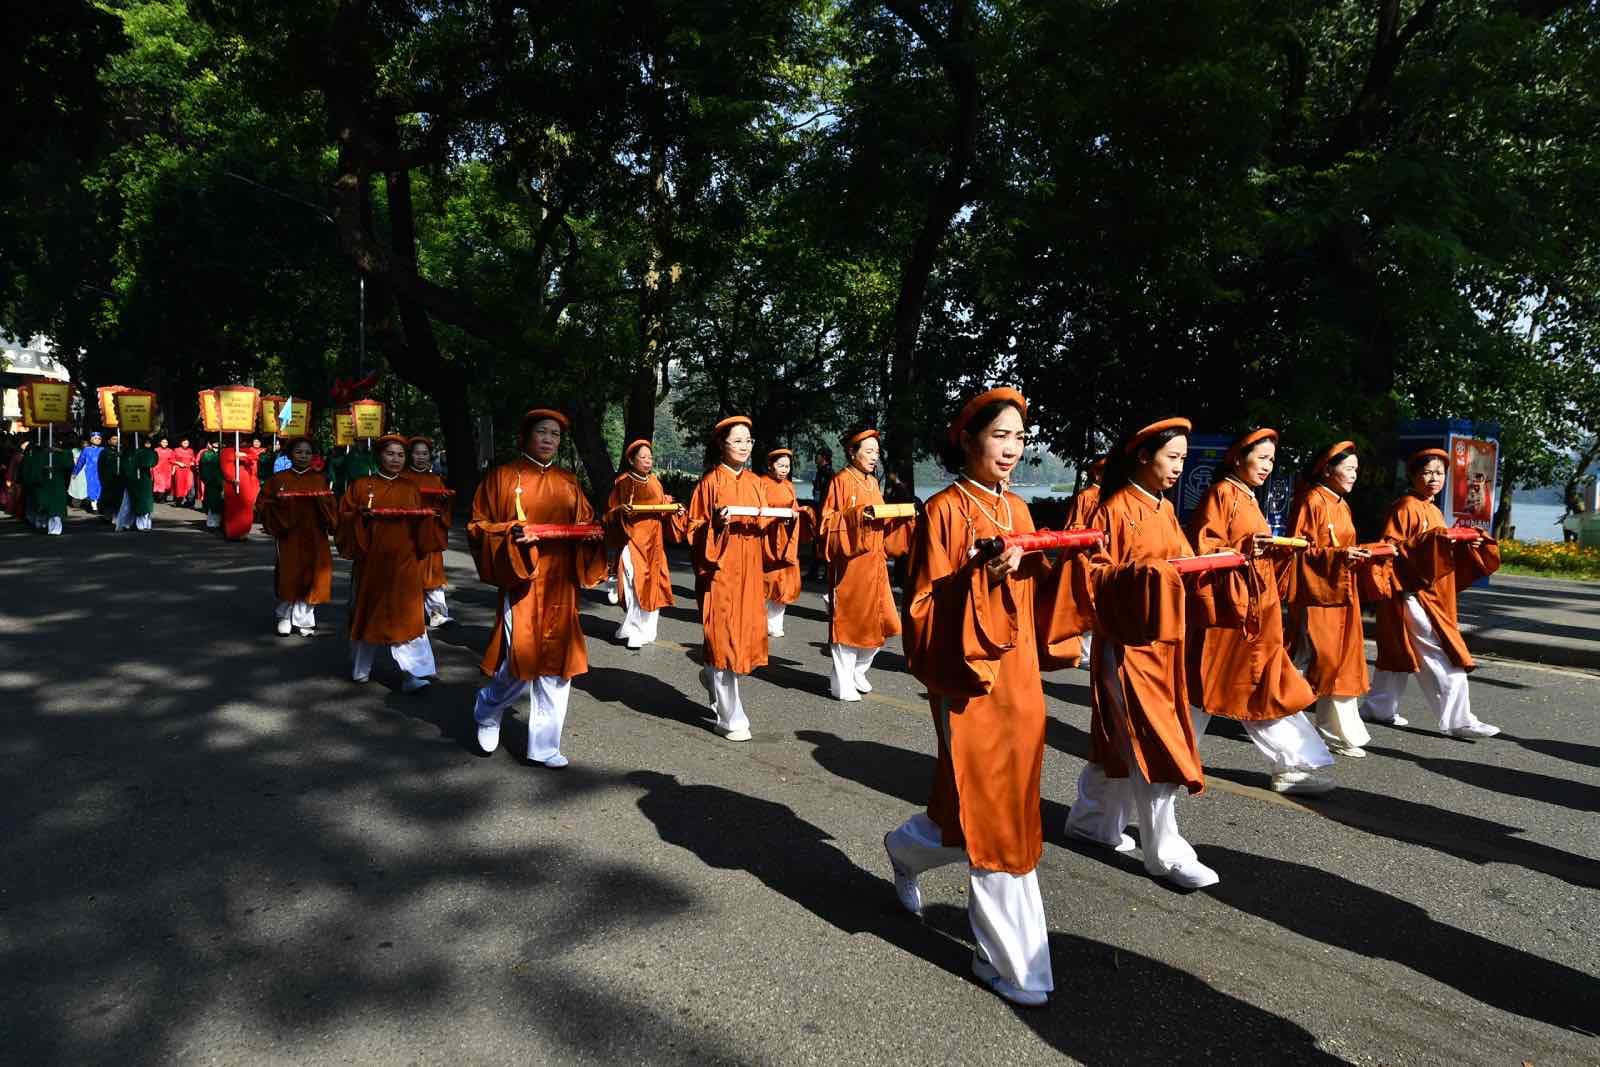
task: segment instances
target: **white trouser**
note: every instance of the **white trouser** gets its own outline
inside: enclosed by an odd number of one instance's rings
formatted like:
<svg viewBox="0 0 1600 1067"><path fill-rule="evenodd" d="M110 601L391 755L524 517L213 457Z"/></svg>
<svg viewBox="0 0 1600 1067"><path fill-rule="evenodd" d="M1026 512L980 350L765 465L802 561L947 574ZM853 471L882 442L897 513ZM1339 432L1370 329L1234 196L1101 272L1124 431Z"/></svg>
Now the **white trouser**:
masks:
<svg viewBox="0 0 1600 1067"><path fill-rule="evenodd" d="M1086 667L1092 662L1093 642L1091 633L1086 633L1081 636L1081 664Z"/></svg>
<svg viewBox="0 0 1600 1067"><path fill-rule="evenodd" d="M1346 748L1362 748L1371 741L1371 737L1361 720L1356 697L1323 696L1318 699L1312 709L1317 730L1326 743ZM1294 666L1303 674L1313 659L1309 635L1302 635L1292 659Z"/></svg>
<svg viewBox="0 0 1600 1067"><path fill-rule="evenodd" d="M784 620L787 606L784 602L768 600L766 606L767 631L769 637L784 637Z"/></svg>
<svg viewBox="0 0 1600 1067"><path fill-rule="evenodd" d="M829 646L832 660L832 677L830 681L830 692L835 698L844 699L859 696L860 692L870 691L871 687L866 678L866 673L880 648L865 648L836 643Z"/></svg>
<svg viewBox="0 0 1600 1067"><path fill-rule="evenodd" d="M1021 876L969 866L968 912L977 947L975 956L1017 989L1047 993L1054 988L1046 922L1035 870ZM887 836L887 848L900 868L914 877L938 866L969 861L964 848L943 846L939 827L924 813L919 811Z"/></svg>
<svg viewBox="0 0 1600 1067"><path fill-rule="evenodd" d="M117 511L114 517L114 530L122 531L133 527L134 521L129 494L124 493Z"/></svg>
<svg viewBox="0 0 1600 1067"><path fill-rule="evenodd" d="M424 616L430 618L435 615L441 615L448 621L450 617L445 594L445 587L426 590L424 594Z"/></svg>
<svg viewBox="0 0 1600 1067"><path fill-rule="evenodd" d="M50 515L44 527L48 535L60 535L64 532L63 521L60 516Z"/></svg>
<svg viewBox="0 0 1600 1067"><path fill-rule="evenodd" d="M618 584L625 610L624 618L614 636L625 641L631 649L656 641L659 619L659 610L641 611L635 592L634 582L635 570L629 547L625 546L620 553Z"/></svg>
<svg viewBox="0 0 1600 1067"><path fill-rule="evenodd" d="M288 619L292 626L303 629L314 629L316 625L314 606L304 601L280 601L276 602L274 612L276 619Z"/></svg>
<svg viewBox="0 0 1600 1067"><path fill-rule="evenodd" d="M1467 672L1453 663L1444 649L1424 608L1415 597L1405 597L1404 620L1406 633L1420 666L1417 677L1425 698L1437 716L1441 733L1474 725L1479 722L1470 709ZM1364 717L1374 721L1393 721L1411 673L1377 670L1374 674L1373 685L1361 709Z"/></svg>
<svg viewBox="0 0 1600 1067"><path fill-rule="evenodd" d="M419 678L427 678L437 673L433 652L426 632L417 637L402 643L387 645L351 640L352 678L358 681L365 681L369 678L379 650L388 648L397 666L406 673Z"/></svg>
<svg viewBox="0 0 1600 1067"><path fill-rule="evenodd" d="M510 668L510 652L513 641L513 616L509 600L502 595L502 620L504 651L501 663L494 676L477 693L474 710L474 721L481 726L499 726L506 711L527 691L529 698L529 713L527 758L533 761L542 762L560 754L560 742L571 691L571 679L558 676L540 676L530 681L514 676Z"/></svg>
<svg viewBox="0 0 1600 1067"><path fill-rule="evenodd" d="M1273 720L1238 720L1257 748L1267 759L1274 774L1295 771L1308 771L1332 765L1334 761L1323 740L1304 713L1300 713ZM1197 738L1204 735L1213 716L1201 708L1191 708L1191 718Z"/></svg>
<svg viewBox="0 0 1600 1067"><path fill-rule="evenodd" d="M738 685L739 675L733 671L702 667L702 681L710 693L711 709L715 714L718 727L727 732L749 729L749 721L743 708Z"/></svg>
<svg viewBox="0 0 1600 1067"><path fill-rule="evenodd" d="M1121 734L1122 754L1128 777L1108 779L1101 764L1087 762L1078 779L1077 798L1071 806L1067 826L1072 832L1110 846L1118 845L1127 826L1139 824L1144 864L1148 872L1159 876L1198 859L1194 849L1178 830L1175 816L1176 800L1184 787L1174 783L1149 783L1134 756L1129 739ZM1100 691L1117 706L1106 711L1125 720L1124 697L1119 677L1121 648L1110 641L1096 642L1097 668L1104 682Z"/></svg>
<svg viewBox="0 0 1600 1067"><path fill-rule="evenodd" d="M206 529L213 529L220 528L221 524L221 517L220 513L210 512L206 512Z"/></svg>

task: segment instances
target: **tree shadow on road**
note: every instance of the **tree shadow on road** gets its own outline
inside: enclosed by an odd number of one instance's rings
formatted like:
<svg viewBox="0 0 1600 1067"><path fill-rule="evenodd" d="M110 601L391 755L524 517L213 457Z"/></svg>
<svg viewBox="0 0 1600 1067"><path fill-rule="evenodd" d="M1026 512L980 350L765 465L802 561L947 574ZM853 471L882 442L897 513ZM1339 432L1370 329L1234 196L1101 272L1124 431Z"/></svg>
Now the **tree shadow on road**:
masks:
<svg viewBox="0 0 1600 1067"><path fill-rule="evenodd" d="M1422 769L1490 792L1524 798L1576 811L1600 812L1600 787L1566 778L1559 778L1519 769L1482 762L1420 756L1399 750L1368 745L1369 752L1410 762Z"/></svg>

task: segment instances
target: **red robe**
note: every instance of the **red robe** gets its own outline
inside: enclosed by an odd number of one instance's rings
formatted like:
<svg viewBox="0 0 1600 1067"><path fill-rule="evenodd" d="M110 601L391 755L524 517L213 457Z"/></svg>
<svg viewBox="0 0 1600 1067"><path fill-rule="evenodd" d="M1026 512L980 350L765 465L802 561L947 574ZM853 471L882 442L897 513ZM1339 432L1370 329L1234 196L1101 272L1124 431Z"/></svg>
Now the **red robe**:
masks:
<svg viewBox="0 0 1600 1067"><path fill-rule="evenodd" d="M767 505L762 477L747 469L736 473L720 462L700 480L689 508L688 535L693 551L697 593L703 624L703 663L710 668L747 674L768 662L764 572L766 564L784 556L790 537L797 536L794 522L748 517L719 518L722 506L763 507Z"/></svg>
<svg viewBox="0 0 1600 1067"><path fill-rule="evenodd" d="M1453 542L1443 536L1446 525L1438 505L1408 493L1392 506L1381 538L1397 546L1399 553L1398 576L1401 590L1415 597L1430 620L1439 642L1454 665L1470 672L1476 665L1464 643L1457 616L1458 589L1496 571L1499 566L1499 548L1491 537L1479 542ZM1421 668L1405 629L1403 597L1397 596L1376 604L1378 670L1415 674Z"/></svg>
<svg viewBox="0 0 1600 1067"><path fill-rule="evenodd" d="M625 469L615 480L607 504L607 516L612 545L618 555L623 547L627 547L634 572L633 595L641 610L648 612L671 606L674 601L669 567L665 547L668 540L681 541L686 527L685 513L631 515L625 510L628 504L661 504L666 502L666 495L659 480L653 473L642 479ZM623 580L619 563L615 567L619 580Z"/></svg>
<svg viewBox="0 0 1600 1067"><path fill-rule="evenodd" d="M888 576L887 558L908 552L915 519L867 520L864 508L885 503L875 479L848 465L834 477L822 508L819 535L825 545L832 588L829 642L864 648L878 648L902 630Z"/></svg>
<svg viewBox="0 0 1600 1067"><path fill-rule="evenodd" d="M939 753L927 808L947 847L965 847L972 867L1021 875L1035 869L1042 851L1040 780L1045 740L1045 706L1039 673L1076 664L1081 646L1079 635L1090 628L1087 566L1079 555L1052 566L1041 552L1025 556L1021 568L1007 580L991 584L982 561L968 554L976 540L1006 533L994 516L1018 533L1034 530L1026 504L1015 494L1005 493L1004 506L973 488L982 508L953 484L930 497L914 532L904 613L906 658L910 672L928 688Z"/></svg>
<svg viewBox="0 0 1600 1067"><path fill-rule="evenodd" d="M172 482L174 450L170 448L160 447L155 449L157 456L157 464L152 470L152 491L157 494L169 492Z"/></svg>
<svg viewBox="0 0 1600 1067"><path fill-rule="evenodd" d="M398 476L390 478L380 474L361 478L348 487L340 503L337 538L340 555L354 561L351 583L349 635L352 640L388 645L404 643L424 634L425 628L421 563L429 553L443 549L447 529L441 516L395 517L367 515L369 509L420 509L424 506L414 484Z"/></svg>
<svg viewBox="0 0 1600 1067"><path fill-rule="evenodd" d="M180 447L171 450L171 492L176 499L186 499L193 486L194 465L197 457L191 448Z"/></svg>
<svg viewBox="0 0 1600 1067"><path fill-rule="evenodd" d="M488 648L479 666L485 675L493 675L507 658L511 675L522 680L553 676L568 678L587 672L586 646L579 618L578 587L595 585L606 576L603 541L550 540L523 544L515 541L515 529L524 522L547 524L586 524L594 521L593 510L573 473L552 465L543 467L524 456L486 471L474 497L468 535L479 579L498 588L501 594ZM512 615L512 642L507 648L501 614L508 604Z"/></svg>
<svg viewBox="0 0 1600 1067"><path fill-rule="evenodd" d="M1148 782L1186 785L1191 793L1203 792L1204 778L1190 714L1185 673L1185 592L1182 580L1166 560L1193 554L1170 503L1130 484L1101 499L1093 525L1107 534L1105 544L1094 556L1095 640L1107 642L1107 652L1096 647L1092 680L1091 760L1101 765L1109 778L1127 777L1131 772L1122 754L1129 748ZM1101 670L1102 654L1115 656L1119 665L1111 672ZM1121 702L1110 695L1114 686L1121 690Z"/></svg>
<svg viewBox="0 0 1600 1067"><path fill-rule="evenodd" d="M229 540L246 540L253 522L255 504L259 489L254 453L261 450L247 448L236 450L229 446L223 449L221 455L221 468L224 481L223 534ZM236 477L236 455L238 460Z"/></svg>

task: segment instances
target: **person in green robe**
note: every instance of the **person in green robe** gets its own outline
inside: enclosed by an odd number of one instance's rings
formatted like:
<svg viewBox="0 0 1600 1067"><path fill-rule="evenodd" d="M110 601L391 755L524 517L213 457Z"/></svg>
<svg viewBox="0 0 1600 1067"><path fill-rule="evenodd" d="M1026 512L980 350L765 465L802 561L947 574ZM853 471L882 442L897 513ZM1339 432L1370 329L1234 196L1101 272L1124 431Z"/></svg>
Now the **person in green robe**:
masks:
<svg viewBox="0 0 1600 1067"><path fill-rule="evenodd" d="M120 434L113 432L97 459L97 467L101 490L98 511L106 520L114 523L122 505L125 488L122 472L122 460Z"/></svg>
<svg viewBox="0 0 1600 1067"><path fill-rule="evenodd" d="M220 452L213 441L207 441L197 461L198 476L204 491L204 506L207 529L220 529L224 502L224 480L221 464Z"/></svg>
<svg viewBox="0 0 1600 1067"><path fill-rule="evenodd" d="M68 486L72 476L74 461L70 448L40 448L37 485L35 497L39 527L50 535L62 535L68 507Z"/></svg>
<svg viewBox="0 0 1600 1067"><path fill-rule="evenodd" d="M146 443L141 442L136 448L124 454L121 469L126 489L123 506L117 515L116 530L131 528L147 532L151 529L154 504L153 471L159 463L159 454Z"/></svg>
<svg viewBox="0 0 1600 1067"><path fill-rule="evenodd" d="M42 479L43 466L45 457L43 445L33 441L24 455L19 472L24 496L24 507L23 516L26 522L37 529L43 529L38 496Z"/></svg>

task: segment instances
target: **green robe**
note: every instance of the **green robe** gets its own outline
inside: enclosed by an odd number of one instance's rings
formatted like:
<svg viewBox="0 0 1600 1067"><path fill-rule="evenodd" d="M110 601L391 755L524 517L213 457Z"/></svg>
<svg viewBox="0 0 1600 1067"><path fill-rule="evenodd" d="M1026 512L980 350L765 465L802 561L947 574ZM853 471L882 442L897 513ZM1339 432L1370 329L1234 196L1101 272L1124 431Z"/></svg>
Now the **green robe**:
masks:
<svg viewBox="0 0 1600 1067"><path fill-rule="evenodd" d="M39 510L38 494L42 477L42 463L44 455L42 446L34 445L25 453L17 476L21 484L25 506L24 515L35 515Z"/></svg>
<svg viewBox="0 0 1600 1067"><path fill-rule="evenodd" d="M121 468L130 500L131 513L135 516L146 516L152 514L154 505L153 486L153 469L159 464L159 456L153 448L142 446L124 455Z"/></svg>
<svg viewBox="0 0 1600 1067"><path fill-rule="evenodd" d="M101 494L98 505L100 513L108 517L114 518L120 508L125 487L122 475L122 454L107 446L102 451L96 462L101 486Z"/></svg>
<svg viewBox="0 0 1600 1067"><path fill-rule="evenodd" d="M40 479L34 490L35 510L48 517L66 518L68 509L68 485L71 479L74 460L71 451L64 449L41 451L38 466Z"/></svg>
<svg viewBox="0 0 1600 1067"><path fill-rule="evenodd" d="M352 449L343 460L341 486L348 486L361 478L376 475L379 468L371 452L364 449Z"/></svg>
<svg viewBox="0 0 1600 1067"><path fill-rule="evenodd" d="M205 493L204 507L207 513L220 515L223 511L224 480L221 465L220 451L208 448L200 453L197 463L198 477L204 485Z"/></svg>

